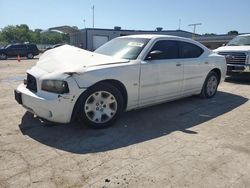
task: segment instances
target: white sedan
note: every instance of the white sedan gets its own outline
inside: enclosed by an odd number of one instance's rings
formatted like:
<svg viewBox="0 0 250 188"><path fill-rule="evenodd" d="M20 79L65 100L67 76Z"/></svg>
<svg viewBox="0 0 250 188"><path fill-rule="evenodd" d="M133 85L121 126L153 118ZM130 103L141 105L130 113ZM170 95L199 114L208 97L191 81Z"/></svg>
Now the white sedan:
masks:
<svg viewBox="0 0 250 188"><path fill-rule="evenodd" d="M36 65L27 71L27 79L15 91L15 98L18 103L37 116L48 121L63 123L68 123L78 117L83 123L88 125L93 128L102 128L111 124L120 116L123 111L126 111L198 94L205 98L211 98L216 94L217 88L219 83L224 80L226 72L226 62L225 58L212 52L201 44L190 39L172 36L160 35L133 35L131 36L119 37L112 40L100 47L95 52L91 52L67 45L62 46L45 52L40 58Z"/></svg>

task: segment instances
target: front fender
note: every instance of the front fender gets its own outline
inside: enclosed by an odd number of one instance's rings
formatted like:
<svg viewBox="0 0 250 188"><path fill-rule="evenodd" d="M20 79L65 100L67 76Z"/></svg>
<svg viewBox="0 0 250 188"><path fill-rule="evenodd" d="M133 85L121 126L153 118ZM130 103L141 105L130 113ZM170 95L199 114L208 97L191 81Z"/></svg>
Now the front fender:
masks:
<svg viewBox="0 0 250 188"><path fill-rule="evenodd" d="M138 105L139 91L139 76L140 68L139 64L130 64L125 66L105 67L96 68L89 69L84 72L80 73L76 73L72 75L79 87L80 88L85 88L85 89L99 82L109 80L115 80L120 82L124 85L127 92L128 97L127 108L128 109L136 107Z"/></svg>

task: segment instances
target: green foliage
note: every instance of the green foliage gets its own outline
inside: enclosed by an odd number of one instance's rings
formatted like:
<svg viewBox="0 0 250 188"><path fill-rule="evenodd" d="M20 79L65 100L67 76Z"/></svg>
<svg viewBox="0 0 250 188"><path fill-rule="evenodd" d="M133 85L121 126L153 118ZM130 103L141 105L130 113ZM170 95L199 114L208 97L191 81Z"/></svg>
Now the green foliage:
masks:
<svg viewBox="0 0 250 188"><path fill-rule="evenodd" d="M214 33L206 33L202 35L206 36L216 36L216 34Z"/></svg>
<svg viewBox="0 0 250 188"><path fill-rule="evenodd" d="M238 35L239 34L238 31L234 30L230 31L229 30L228 35Z"/></svg>
<svg viewBox="0 0 250 188"><path fill-rule="evenodd" d="M69 41L69 35L56 32L48 31L49 32L44 32L43 33L41 29L30 30L28 26L25 24L20 24L22 25L17 25L15 26L11 25L4 27L0 33L0 44L18 43L22 43L27 42L38 44L51 44L64 43L68 43Z"/></svg>

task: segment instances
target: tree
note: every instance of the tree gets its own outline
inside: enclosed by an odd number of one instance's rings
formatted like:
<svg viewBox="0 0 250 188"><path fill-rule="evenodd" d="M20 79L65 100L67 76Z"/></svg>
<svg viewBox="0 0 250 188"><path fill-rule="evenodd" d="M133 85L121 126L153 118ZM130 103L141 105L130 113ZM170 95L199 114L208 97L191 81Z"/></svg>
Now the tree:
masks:
<svg viewBox="0 0 250 188"><path fill-rule="evenodd" d="M0 42L8 43L12 43L16 41L17 37L17 31L15 27L16 26L7 26L3 28L1 34L2 41Z"/></svg>
<svg viewBox="0 0 250 188"><path fill-rule="evenodd" d="M76 26L72 26L73 29L78 30L78 27Z"/></svg>
<svg viewBox="0 0 250 188"><path fill-rule="evenodd" d="M41 43L46 44L69 43L69 36L70 35L56 32L50 32L52 31L46 32L42 32L42 30L40 29L35 29L34 31L29 29L28 25L24 24L20 24L22 25L18 25L14 26L12 25L4 27L0 33L0 44L16 43L20 43L29 42L37 44Z"/></svg>
<svg viewBox="0 0 250 188"><path fill-rule="evenodd" d="M63 34L53 31L49 31L47 32L41 33L41 37L40 35L41 39L40 42L44 44L54 44L67 42L63 39Z"/></svg>
<svg viewBox="0 0 250 188"><path fill-rule="evenodd" d="M214 33L206 33L202 35L206 36L216 36L216 34Z"/></svg>
<svg viewBox="0 0 250 188"><path fill-rule="evenodd" d="M228 35L238 35L240 33L238 31L234 30L230 31L229 30Z"/></svg>
<svg viewBox="0 0 250 188"><path fill-rule="evenodd" d="M16 26L17 34L16 42L20 42L21 43L25 42L29 42L31 37L30 35L30 31L28 26L25 24L20 24L22 25L18 25Z"/></svg>

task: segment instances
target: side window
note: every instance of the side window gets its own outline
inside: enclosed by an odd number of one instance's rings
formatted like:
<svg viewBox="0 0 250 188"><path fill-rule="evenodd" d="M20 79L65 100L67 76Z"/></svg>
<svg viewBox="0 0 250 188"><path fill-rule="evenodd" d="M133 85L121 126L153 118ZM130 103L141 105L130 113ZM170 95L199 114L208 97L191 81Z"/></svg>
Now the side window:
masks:
<svg viewBox="0 0 250 188"><path fill-rule="evenodd" d="M185 42L179 42L180 50L180 58L196 58L200 56L204 51L203 49L196 45L191 43Z"/></svg>
<svg viewBox="0 0 250 188"><path fill-rule="evenodd" d="M26 45L21 45L23 44L19 45L18 44L18 49L26 49Z"/></svg>
<svg viewBox="0 0 250 188"><path fill-rule="evenodd" d="M33 50L37 49L36 48L35 45L27 45L27 48Z"/></svg>
<svg viewBox="0 0 250 188"><path fill-rule="evenodd" d="M16 44L18 45L13 45L9 47L12 49L22 49L26 48L26 46L21 44Z"/></svg>
<svg viewBox="0 0 250 188"><path fill-rule="evenodd" d="M152 48L150 52L158 51L159 52L156 57L151 58L154 59L175 59L179 57L179 52L177 42L172 40L163 40L155 43L155 44ZM147 55L150 56L150 55L151 54Z"/></svg>
<svg viewBox="0 0 250 188"><path fill-rule="evenodd" d="M19 47L16 45L12 45L8 48L11 49L17 49Z"/></svg>

